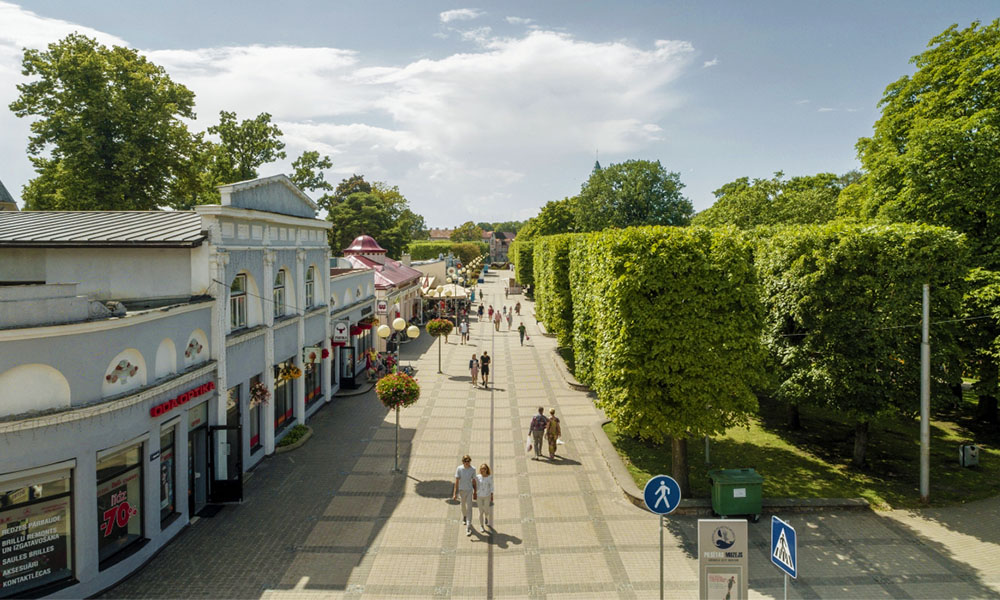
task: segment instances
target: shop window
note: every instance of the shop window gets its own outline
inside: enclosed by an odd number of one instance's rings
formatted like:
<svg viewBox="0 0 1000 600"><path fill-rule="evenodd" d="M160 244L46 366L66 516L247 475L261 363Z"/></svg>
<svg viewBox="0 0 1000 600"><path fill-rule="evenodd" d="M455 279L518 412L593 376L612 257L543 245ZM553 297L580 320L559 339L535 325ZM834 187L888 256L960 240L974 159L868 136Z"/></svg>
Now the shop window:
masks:
<svg viewBox="0 0 1000 600"><path fill-rule="evenodd" d="M67 469L8 483L0 483L0 587L0 597L19 597L27 595L29 591L63 581L70 584L74 575L72 533L72 471Z"/></svg>
<svg viewBox="0 0 1000 600"><path fill-rule="evenodd" d="M261 401L256 400L251 396L250 405L250 415L249 419L250 437L250 451L254 452L262 447L261 430L261 423L263 412L261 406ZM256 385L262 382L262 375L259 374L252 377L250 381L250 389L253 390Z"/></svg>
<svg viewBox="0 0 1000 600"><path fill-rule="evenodd" d="M100 567L104 568L117 562L116 557L143 539L142 491L143 487L142 470L143 444L137 444L99 459L97 465L97 508L98 544Z"/></svg>
<svg viewBox="0 0 1000 600"><path fill-rule="evenodd" d="M273 293L273 316L278 317L285 315L285 270L283 269L278 270L274 280Z"/></svg>
<svg viewBox="0 0 1000 600"><path fill-rule="evenodd" d="M160 443L160 509L161 529L179 515L176 505L176 480L175 425L161 430Z"/></svg>
<svg viewBox="0 0 1000 600"><path fill-rule="evenodd" d="M308 309L314 306L315 273L315 268L311 266L306 270L305 281L305 308Z"/></svg>
<svg viewBox="0 0 1000 600"><path fill-rule="evenodd" d="M246 297L246 274L239 274L233 280L230 287L230 322L231 330L236 330L247 326Z"/></svg>
<svg viewBox="0 0 1000 600"><path fill-rule="evenodd" d="M281 374L293 366L292 358L274 366L274 374L275 388L273 396L274 406L274 430L276 434L282 431L293 422L293 401L294 379L283 378Z"/></svg>
<svg viewBox="0 0 1000 600"><path fill-rule="evenodd" d="M318 361L316 362L310 362L306 363L304 372L305 384L305 404L308 408L310 406L322 397L321 379L320 372L320 367L321 363Z"/></svg>

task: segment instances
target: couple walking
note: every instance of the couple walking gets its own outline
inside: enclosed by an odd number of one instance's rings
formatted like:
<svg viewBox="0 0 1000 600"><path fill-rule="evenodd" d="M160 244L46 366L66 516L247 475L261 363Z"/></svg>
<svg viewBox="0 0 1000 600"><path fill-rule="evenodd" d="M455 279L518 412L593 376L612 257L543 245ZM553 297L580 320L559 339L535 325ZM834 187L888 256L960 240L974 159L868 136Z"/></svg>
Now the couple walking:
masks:
<svg viewBox="0 0 1000 600"><path fill-rule="evenodd" d="M488 464L484 463L480 466L478 474L471 464L471 459L468 454L462 457L462 463L456 468L452 500L460 500L463 518L462 522L466 529L466 535L471 537L472 529L472 502L476 502L479 509L480 523L480 529L483 534L487 533L486 527L493 529L491 522L493 518L493 483L491 470Z"/></svg>
<svg viewBox="0 0 1000 600"><path fill-rule="evenodd" d="M538 407L538 414L532 418L529 428L529 433L532 439L532 443L535 454L532 460L539 460L542 456L542 438L544 437L548 443L549 459L554 460L557 447L560 441L561 435L561 427L559 419L555 415L555 408L550 409L550 415L548 419L544 415L544 407Z"/></svg>
<svg viewBox="0 0 1000 600"><path fill-rule="evenodd" d="M483 387L488 387L491 359L487 351L484 350L482 356L477 358L477 354L473 353L469 363L470 372L473 386L478 386L478 378L481 373Z"/></svg>

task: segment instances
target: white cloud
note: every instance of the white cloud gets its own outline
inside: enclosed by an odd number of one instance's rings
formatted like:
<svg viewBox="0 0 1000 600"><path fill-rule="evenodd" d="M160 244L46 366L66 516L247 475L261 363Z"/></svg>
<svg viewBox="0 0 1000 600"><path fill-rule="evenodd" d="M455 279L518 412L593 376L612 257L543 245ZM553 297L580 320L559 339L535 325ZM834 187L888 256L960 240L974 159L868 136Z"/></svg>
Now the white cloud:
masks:
<svg viewBox="0 0 1000 600"><path fill-rule="evenodd" d="M439 14L440 21L443 23L448 23L454 21L459 21L472 20L478 18L484 14L483 12L477 9L464 8L460 9L457 9L445 11Z"/></svg>
<svg viewBox="0 0 1000 600"><path fill-rule="evenodd" d="M796 101L795 104L800 105L809 104L810 102L810 100L806 99L803 99Z"/></svg>
<svg viewBox="0 0 1000 600"><path fill-rule="evenodd" d="M817 112L833 112L837 110L838 109L827 107L822 107L817 110Z"/></svg>
<svg viewBox="0 0 1000 600"><path fill-rule="evenodd" d="M719 64L719 59L717 57L703 63L703 68L707 68L715 66Z"/></svg>
<svg viewBox="0 0 1000 600"><path fill-rule="evenodd" d="M553 180L568 180L574 189L585 178L592 161L582 161L579 172L567 172L566 164L575 164L579 153L597 148L611 155L640 151L669 136L671 113L683 102L673 83L690 64L695 51L688 42L660 40L645 49L624 41L592 42L554 31L531 30L521 36L501 37L482 27L472 38L478 45L475 50L397 65L370 63L358 52L349 49L278 46L250 46L151 51L144 54L196 93L199 131L216 121L219 110L233 110L241 120L268 111L282 130L289 159L261 168L262 176L288 171L290 162L304 150L315 149L331 156L334 166L327 178L333 181L357 173L398 186L431 225L472 220L498 220L507 215L533 215L544 202L562 194L566 186ZM15 83L22 80L13 48L22 43L38 47L75 27L0 3L0 22L17 24L0 32L0 101L9 102L16 96ZM16 185L5 179L13 194L32 174L23 152L28 124L0 110L0 129L19 142L0 145L0 160L14 165ZM109 43L127 43L94 31Z"/></svg>
<svg viewBox="0 0 1000 600"><path fill-rule="evenodd" d="M533 19L514 16L509 16L505 18L506 22L510 24L521 25L531 25L534 21Z"/></svg>

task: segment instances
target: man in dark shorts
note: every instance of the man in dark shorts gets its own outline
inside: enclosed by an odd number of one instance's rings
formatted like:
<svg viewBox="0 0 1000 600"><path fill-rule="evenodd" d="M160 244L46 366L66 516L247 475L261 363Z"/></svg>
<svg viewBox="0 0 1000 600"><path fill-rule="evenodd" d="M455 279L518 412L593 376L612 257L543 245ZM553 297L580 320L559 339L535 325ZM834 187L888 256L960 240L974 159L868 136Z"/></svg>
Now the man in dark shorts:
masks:
<svg viewBox="0 0 1000 600"><path fill-rule="evenodd" d="M490 370L491 357L489 357L488 353L485 349L480 359L480 373L482 378L483 388L488 387Z"/></svg>

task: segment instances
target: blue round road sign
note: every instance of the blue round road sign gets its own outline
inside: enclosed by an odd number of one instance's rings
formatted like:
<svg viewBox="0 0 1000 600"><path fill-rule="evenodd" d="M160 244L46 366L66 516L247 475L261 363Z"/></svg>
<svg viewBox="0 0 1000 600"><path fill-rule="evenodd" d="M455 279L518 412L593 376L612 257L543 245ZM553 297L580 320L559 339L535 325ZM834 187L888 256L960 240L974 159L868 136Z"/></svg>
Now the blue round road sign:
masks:
<svg viewBox="0 0 1000 600"><path fill-rule="evenodd" d="M653 512L662 515L672 513L678 506L681 499L681 492L678 484L672 477L664 475L657 475L649 480L644 489L644 498L646 506Z"/></svg>

